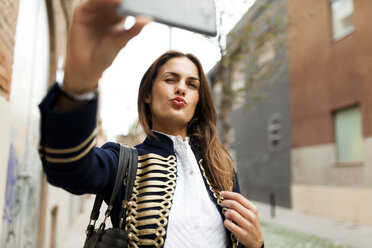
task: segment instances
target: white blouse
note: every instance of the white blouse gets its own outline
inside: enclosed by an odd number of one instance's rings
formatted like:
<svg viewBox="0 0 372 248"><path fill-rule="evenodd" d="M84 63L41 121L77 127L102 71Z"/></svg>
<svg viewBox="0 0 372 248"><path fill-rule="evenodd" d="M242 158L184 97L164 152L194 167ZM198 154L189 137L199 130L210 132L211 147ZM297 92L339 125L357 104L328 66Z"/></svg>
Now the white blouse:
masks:
<svg viewBox="0 0 372 248"><path fill-rule="evenodd" d="M190 147L188 136L184 142L181 136L173 136L165 134L173 140L175 152L177 159L177 181L172 205L170 213L164 248L203 247L223 248L227 247L227 235L223 224L223 220L215 204L209 195L204 183L196 158Z"/></svg>

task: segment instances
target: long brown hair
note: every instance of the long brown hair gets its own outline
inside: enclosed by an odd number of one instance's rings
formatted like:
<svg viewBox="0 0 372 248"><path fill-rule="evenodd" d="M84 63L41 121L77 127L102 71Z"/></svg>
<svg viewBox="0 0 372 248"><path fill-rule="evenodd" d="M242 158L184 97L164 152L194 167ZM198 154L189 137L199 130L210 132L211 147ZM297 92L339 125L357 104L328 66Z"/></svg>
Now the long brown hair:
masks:
<svg viewBox="0 0 372 248"><path fill-rule="evenodd" d="M185 57L194 63L198 70L200 82L199 95L199 100L192 120L188 123L187 134L191 139L193 144L197 147L203 158L203 166L208 177L213 187L220 191L225 190L231 190L235 179L234 174L235 170L235 166L231 157L219 140L216 127L217 115L214 107L210 88L206 77L200 62L193 54L186 54L173 50L169 50L158 58L147 70L143 77L139 88L138 103L139 122L147 135L154 136L151 130L152 124L151 111L149 105L145 103L145 99L151 92L154 81L161 67L172 58Z"/></svg>

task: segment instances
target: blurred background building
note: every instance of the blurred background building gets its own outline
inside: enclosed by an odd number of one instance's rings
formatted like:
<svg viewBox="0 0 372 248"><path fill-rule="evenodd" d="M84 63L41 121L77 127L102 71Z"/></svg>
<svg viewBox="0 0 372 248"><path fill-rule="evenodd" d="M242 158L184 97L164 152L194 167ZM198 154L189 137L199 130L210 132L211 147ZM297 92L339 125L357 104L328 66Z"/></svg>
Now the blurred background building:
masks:
<svg viewBox="0 0 372 248"><path fill-rule="evenodd" d="M225 69L221 78L222 59L208 74L214 94L215 105L219 106L225 96L229 99L229 110L223 113L219 107L219 116L227 115L229 122L230 150L237 163L242 192L246 194L250 199L279 205L308 213L320 215L338 220L368 225L372 225L372 128L371 94L372 90L372 36L370 32L372 23L367 21L372 8L372 2L367 0L280 1L262 0L256 2L228 36Z"/></svg>
<svg viewBox="0 0 372 248"><path fill-rule="evenodd" d="M220 115L228 115L230 128L229 132L230 138L230 152L237 163L240 186L243 194L254 200L265 202L275 201L278 206L291 207L290 188L291 181L290 162L291 137L290 128L290 103L288 61L288 55L286 39L287 13L285 0L274 1L270 0L262 0L255 3L227 36L226 69L224 73L228 76L219 77L221 70L221 62L214 67L208 74L214 94L214 100ZM220 104L224 97L229 99L229 111L225 113L221 112ZM230 81L229 89L223 90Z"/></svg>
<svg viewBox="0 0 372 248"><path fill-rule="evenodd" d="M296 209L345 221L372 225L372 99L370 95L372 91L372 22L368 21L372 8L372 1L359 0L302 1L288 0L288 11L291 24L289 29L290 53L289 59L291 94L291 107L292 149L291 153L292 171L292 206Z"/></svg>
<svg viewBox="0 0 372 248"><path fill-rule="evenodd" d="M39 135L39 111L37 106L46 93L47 89L60 74L65 59L67 31L73 9L79 1L75 0L56 1L48 0L0 0L0 110L1 114L0 131L0 208L2 212L2 217L0 223L1 247L58 247L66 240L64 236L73 221L82 210L85 198L72 195L62 190L47 184L41 168L41 163L37 151ZM101 143L105 141L104 134L101 129L99 139Z"/></svg>

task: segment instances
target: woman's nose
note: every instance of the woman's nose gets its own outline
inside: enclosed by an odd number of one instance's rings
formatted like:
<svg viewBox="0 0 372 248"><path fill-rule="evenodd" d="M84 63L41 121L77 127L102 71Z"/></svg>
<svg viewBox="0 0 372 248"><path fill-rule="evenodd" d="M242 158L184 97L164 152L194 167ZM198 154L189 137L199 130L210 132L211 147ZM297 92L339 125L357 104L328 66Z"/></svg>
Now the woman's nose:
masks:
<svg viewBox="0 0 372 248"><path fill-rule="evenodd" d="M177 92L174 92L178 95L184 96L186 92L186 87L185 83L181 81L182 82L179 82L176 86L175 91Z"/></svg>

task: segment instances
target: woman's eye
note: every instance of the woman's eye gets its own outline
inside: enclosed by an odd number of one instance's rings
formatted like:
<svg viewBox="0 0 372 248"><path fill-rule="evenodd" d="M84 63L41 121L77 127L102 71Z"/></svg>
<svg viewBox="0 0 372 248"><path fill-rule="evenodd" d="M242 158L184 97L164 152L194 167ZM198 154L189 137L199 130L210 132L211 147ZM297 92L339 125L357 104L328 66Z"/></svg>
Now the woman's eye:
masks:
<svg viewBox="0 0 372 248"><path fill-rule="evenodd" d="M194 88L198 88L198 86L194 83L190 82L188 85Z"/></svg>
<svg viewBox="0 0 372 248"><path fill-rule="evenodd" d="M169 78L164 80L167 82L174 82L176 80Z"/></svg>

